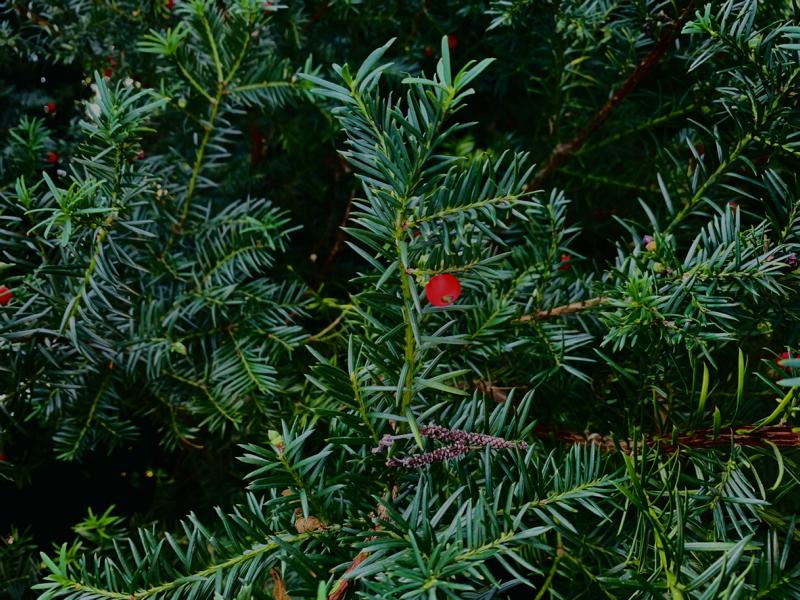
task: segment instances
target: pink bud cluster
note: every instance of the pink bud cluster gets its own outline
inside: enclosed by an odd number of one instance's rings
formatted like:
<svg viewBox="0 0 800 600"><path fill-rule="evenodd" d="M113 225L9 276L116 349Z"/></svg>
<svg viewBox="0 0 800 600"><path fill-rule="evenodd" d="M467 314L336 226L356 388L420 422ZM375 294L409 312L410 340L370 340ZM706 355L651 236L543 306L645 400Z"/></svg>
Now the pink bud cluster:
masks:
<svg viewBox="0 0 800 600"><path fill-rule="evenodd" d="M429 452L399 459L389 458L385 464L390 467L400 467L412 469L436 462L449 460L457 458L472 450L488 447L495 450L519 448L524 450L528 447L527 443L510 441L503 438L486 434L453 430L434 424L420 427L419 432L421 436L440 441L450 442L451 444ZM380 441L378 447L373 449L374 454L390 446L399 439L410 439L411 434L396 435L386 434Z"/></svg>
<svg viewBox="0 0 800 600"><path fill-rule="evenodd" d="M457 442L456 444L445 446L429 452L398 459L390 458L385 462L388 467L401 467L409 469L419 468L430 463L449 460L457 458L467 453L470 449L466 446Z"/></svg>

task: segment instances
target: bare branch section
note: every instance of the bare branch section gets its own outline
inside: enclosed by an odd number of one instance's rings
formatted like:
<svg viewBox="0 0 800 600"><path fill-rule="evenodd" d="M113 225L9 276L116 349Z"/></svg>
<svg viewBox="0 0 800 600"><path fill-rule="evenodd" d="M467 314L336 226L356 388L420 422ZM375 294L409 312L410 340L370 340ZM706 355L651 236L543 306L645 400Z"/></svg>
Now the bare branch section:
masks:
<svg viewBox="0 0 800 600"><path fill-rule="evenodd" d="M621 451L627 453L633 451L635 445L640 448L645 444L651 448L656 448L668 453L676 452L683 448L714 448L735 445L747 447L766 447L770 445L781 447L800 447L800 431L796 431L791 427L780 425L768 426L745 425L737 427L725 427L716 432L711 428L703 428L692 432L679 434L674 437L661 435L635 441L631 439L616 440L611 436L602 436L597 433L581 433L573 431L550 428L546 426L537 426L534 430L535 435L541 438L549 437L568 444L594 444L609 452Z"/></svg>
<svg viewBox="0 0 800 600"><path fill-rule="evenodd" d="M542 320L571 314L596 307L604 303L607 298L601 297L596 297L559 306L548 309L538 310L535 315L524 315L518 320L521 322L528 322L534 320Z"/></svg>
<svg viewBox="0 0 800 600"><path fill-rule="evenodd" d="M594 134L605 122L610 116L615 108L633 91L638 87L641 82L655 67L679 34L694 9L695 0L690 0L679 16L662 36L659 41L641 61L620 87L594 116L570 141L558 144L551 153L547 161L527 185L527 189L535 190L540 189L556 170L582 147L590 136Z"/></svg>

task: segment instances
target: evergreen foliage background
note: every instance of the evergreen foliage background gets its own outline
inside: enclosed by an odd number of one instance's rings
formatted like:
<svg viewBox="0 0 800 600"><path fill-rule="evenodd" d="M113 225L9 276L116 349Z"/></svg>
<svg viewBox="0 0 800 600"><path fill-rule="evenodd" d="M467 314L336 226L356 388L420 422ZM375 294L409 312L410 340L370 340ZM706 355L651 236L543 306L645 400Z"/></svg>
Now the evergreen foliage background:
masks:
<svg viewBox="0 0 800 600"><path fill-rule="evenodd" d="M318 598L800 598L798 540L798 310L800 8L794 2L621 0L410 2L354 1L290 2L179 0L0 4L0 137L0 337L0 594L13 598ZM427 302L425 287L441 273L460 279L459 299L443 308Z"/></svg>

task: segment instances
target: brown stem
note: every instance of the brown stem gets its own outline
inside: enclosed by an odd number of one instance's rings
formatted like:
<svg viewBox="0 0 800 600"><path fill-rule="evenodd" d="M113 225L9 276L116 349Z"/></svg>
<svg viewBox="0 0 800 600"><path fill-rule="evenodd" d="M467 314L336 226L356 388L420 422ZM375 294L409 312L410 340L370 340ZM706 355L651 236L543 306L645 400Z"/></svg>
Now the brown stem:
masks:
<svg viewBox="0 0 800 600"><path fill-rule="evenodd" d="M508 390L513 389L510 387L499 387L494 385L490 382L478 379L477 379L472 382L477 390L491 397L495 402L500 403L505 402L508 397Z"/></svg>
<svg viewBox="0 0 800 600"><path fill-rule="evenodd" d="M348 590L351 580L347 579L343 577L343 578L339 580L332 591L328 596L328 600L341 600ZM362 551L355 557L346 571L345 575L355 569L369 557L369 553Z"/></svg>
<svg viewBox="0 0 800 600"><path fill-rule="evenodd" d="M595 297L588 299L537 311L535 315L524 315L519 318L519 322L528 322L534 320L540 320L562 316L571 314L595 307L603 304L607 299L603 297Z"/></svg>
<svg viewBox="0 0 800 600"><path fill-rule="evenodd" d="M362 551L356 556L348 567L344 574L334 585L331 591L328 595L327 600L341 600L345 595L351 584L352 580L347 578L346 575L354 570L369 557L369 552ZM389 517L388 512L383 505L379 505L376 510L376 516L379 521L388 521ZM391 496L392 500L396 500L398 492L397 485L392 485L391 490ZM381 529L381 525L377 524L372 530L377 531ZM370 536L367 540L373 540L377 536Z"/></svg>
<svg viewBox="0 0 800 600"><path fill-rule="evenodd" d="M734 445L750 447L764 447L770 444L780 447L800 447L800 431L788 426L780 425L768 426L745 425L737 427L722 427L716 435L712 428L705 428L690 432L678 434L675 438L665 435L659 435L637 441L639 448L645 442L649 448L655 447L667 453L678 452L681 447L698 448L710 448ZM633 439L615 440L610 436L602 436L596 433L581 433L569 430L553 429L546 426L537 426L533 432L540 437L551 437L568 444L594 444L609 452L620 450L627 453L633 449L634 443Z"/></svg>
<svg viewBox="0 0 800 600"><path fill-rule="evenodd" d="M554 148L545 164L527 185L527 189L539 190L561 164L565 162L581 148L590 136L596 132L610 116L613 111L641 82L654 68L678 35L694 8L695 0L690 0L677 19L672 24L659 41L641 61L620 87L586 125L568 142L559 144Z"/></svg>

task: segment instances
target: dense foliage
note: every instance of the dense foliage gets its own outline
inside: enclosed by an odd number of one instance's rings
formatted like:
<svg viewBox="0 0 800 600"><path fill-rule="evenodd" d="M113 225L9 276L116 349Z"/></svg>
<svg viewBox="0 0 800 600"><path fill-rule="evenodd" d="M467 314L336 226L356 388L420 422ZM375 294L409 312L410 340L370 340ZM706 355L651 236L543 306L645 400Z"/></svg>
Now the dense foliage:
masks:
<svg viewBox="0 0 800 600"><path fill-rule="evenodd" d="M297 2L183 0L31 3L4 5L0 186L0 479L17 510L0 534L0 589L13 598L425 598L799 598L798 427L800 195L800 12L794 3L659 1ZM39 508L19 511L25 489L34 489L58 516L60 497L86 498L83 514L52 532L36 528ZM147 499L120 509L94 500L93 490L107 489L97 457L127 478L123 495ZM69 482L37 488L71 465L81 467Z"/></svg>

